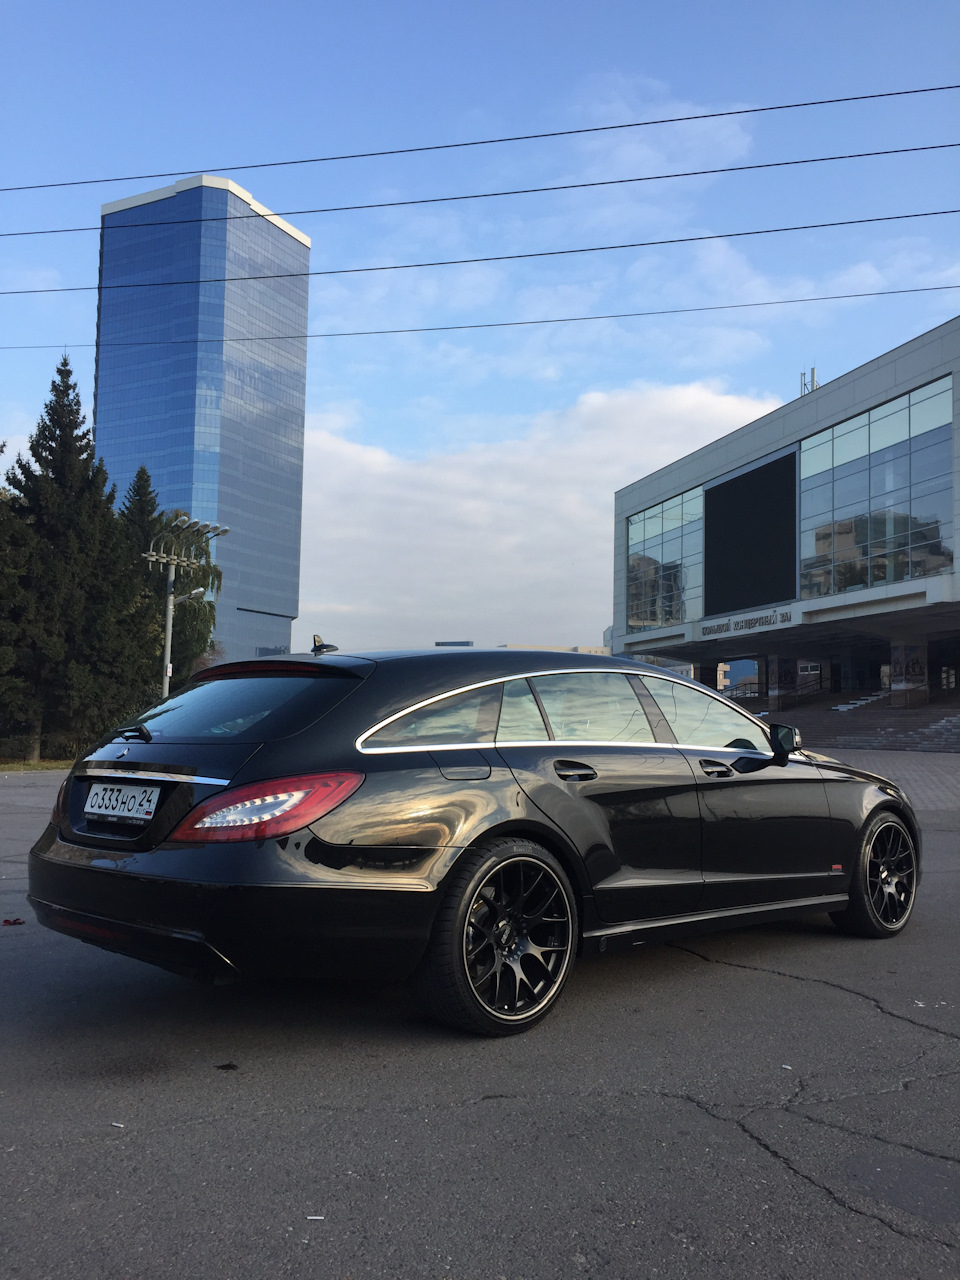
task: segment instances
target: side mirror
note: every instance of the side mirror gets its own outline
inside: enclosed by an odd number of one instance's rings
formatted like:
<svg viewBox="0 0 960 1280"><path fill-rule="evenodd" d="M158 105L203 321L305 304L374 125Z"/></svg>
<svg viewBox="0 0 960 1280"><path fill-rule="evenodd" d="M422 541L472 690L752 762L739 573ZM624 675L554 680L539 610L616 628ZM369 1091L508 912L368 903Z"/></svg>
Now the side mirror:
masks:
<svg viewBox="0 0 960 1280"><path fill-rule="evenodd" d="M800 749L802 742L800 731L792 726L776 724L769 725L771 746L776 763L785 765L788 757L792 752Z"/></svg>

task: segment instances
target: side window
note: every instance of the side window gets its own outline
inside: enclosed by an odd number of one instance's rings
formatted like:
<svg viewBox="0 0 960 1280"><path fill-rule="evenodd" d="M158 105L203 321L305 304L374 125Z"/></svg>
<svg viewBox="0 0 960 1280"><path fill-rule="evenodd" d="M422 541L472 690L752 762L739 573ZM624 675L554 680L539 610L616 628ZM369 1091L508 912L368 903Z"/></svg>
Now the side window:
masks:
<svg viewBox="0 0 960 1280"><path fill-rule="evenodd" d="M539 708L526 679L514 679L504 684L497 738L498 742L541 742L550 739Z"/></svg>
<svg viewBox="0 0 960 1280"><path fill-rule="evenodd" d="M655 740L645 713L626 676L618 672L585 672L535 677L530 680L542 704L555 738L561 741L625 742L651 742Z"/></svg>
<svg viewBox="0 0 960 1280"><path fill-rule="evenodd" d="M627 678L639 698L657 741L664 743L676 743L676 738L671 728L657 704L646 687L637 676L631 675Z"/></svg>
<svg viewBox="0 0 960 1280"><path fill-rule="evenodd" d="M500 705L501 685L494 685L452 695L401 715L365 739L362 746L374 748L398 747L425 748L433 746L481 743L492 743Z"/></svg>
<svg viewBox="0 0 960 1280"><path fill-rule="evenodd" d="M679 743L701 747L728 747L766 752L770 750L766 736L757 724L728 704L681 683L656 677L642 676L641 680L656 702Z"/></svg>

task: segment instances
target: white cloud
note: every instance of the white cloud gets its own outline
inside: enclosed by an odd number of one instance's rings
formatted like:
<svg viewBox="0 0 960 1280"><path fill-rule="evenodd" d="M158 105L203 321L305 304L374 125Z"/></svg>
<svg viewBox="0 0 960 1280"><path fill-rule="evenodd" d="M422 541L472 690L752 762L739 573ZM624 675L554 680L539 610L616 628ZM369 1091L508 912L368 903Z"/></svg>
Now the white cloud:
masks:
<svg viewBox="0 0 960 1280"><path fill-rule="evenodd" d="M315 630L345 650L430 645L437 639L472 639L477 643L597 644L611 617L613 491L772 409L776 401L729 394L704 382L670 386L642 383L620 391L586 393L567 411L539 415L524 434L500 444L479 444L408 460L320 427L307 432L301 618L294 626L294 648L305 648Z"/></svg>

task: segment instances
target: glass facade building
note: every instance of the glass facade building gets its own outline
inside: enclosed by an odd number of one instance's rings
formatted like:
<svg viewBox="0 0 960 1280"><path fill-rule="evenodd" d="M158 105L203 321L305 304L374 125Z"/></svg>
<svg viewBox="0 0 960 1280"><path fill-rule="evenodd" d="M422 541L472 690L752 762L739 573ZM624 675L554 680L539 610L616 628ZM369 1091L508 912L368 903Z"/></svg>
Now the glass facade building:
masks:
<svg viewBox="0 0 960 1280"><path fill-rule="evenodd" d="M943 377L798 441L797 446L799 576L797 598L807 600L935 575L953 569L953 378ZM627 517L626 624L630 634L704 619L704 489L702 485Z"/></svg>
<svg viewBox="0 0 960 1280"><path fill-rule="evenodd" d="M945 377L802 440L800 447L800 599L809 599L928 576L953 567L952 377Z"/></svg>
<svg viewBox="0 0 960 1280"><path fill-rule="evenodd" d="M103 207L95 407L95 444L121 499L140 465L146 465L163 508L184 510L193 518L229 526L231 533L212 544L224 581L217 608L216 638L230 659L289 652L291 623L298 611L305 388L309 239L226 179L204 175Z"/></svg>
<svg viewBox="0 0 960 1280"><path fill-rule="evenodd" d="M768 700L768 710L795 706L798 699L821 698L844 714L852 707L886 698L894 711L954 697L960 689L960 584L954 544L960 518L960 316L956 316L824 383L804 386L802 395L619 489L615 502L612 652L691 666L698 679L714 687L737 667L740 696ZM657 433L656 421L638 424L638 441Z"/></svg>

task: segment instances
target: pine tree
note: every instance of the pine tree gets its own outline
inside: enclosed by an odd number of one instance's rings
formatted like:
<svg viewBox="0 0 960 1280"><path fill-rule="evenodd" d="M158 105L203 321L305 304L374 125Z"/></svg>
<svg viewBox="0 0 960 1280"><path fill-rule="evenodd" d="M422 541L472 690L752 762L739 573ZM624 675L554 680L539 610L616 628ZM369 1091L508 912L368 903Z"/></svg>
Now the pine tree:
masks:
<svg viewBox="0 0 960 1280"><path fill-rule="evenodd" d="M145 706L159 700L163 638L163 616L162 603L155 586L155 575L148 574L148 563L143 557L165 524L147 468L141 465L130 485L119 513L119 517L126 541L129 570L137 584L131 630L137 641L136 653L131 654L128 670L131 690L140 706Z"/></svg>
<svg viewBox="0 0 960 1280"><path fill-rule="evenodd" d="M6 689L6 713L23 721L29 740L29 759L39 760L42 738L61 734L76 744L95 735L112 721L133 709L126 669L138 639L132 632L139 588L138 576L130 572L127 537L113 510L114 495L102 462L96 460L67 355L58 366L48 400L29 444L29 458L19 456L6 477L10 492L8 511L19 556L13 664L16 687Z"/></svg>
<svg viewBox="0 0 960 1280"><path fill-rule="evenodd" d="M0 487L0 736L13 731L17 724L11 718L13 711L21 702L26 691L25 686L15 667L25 596L20 581L20 572L24 557L23 532L12 511L12 496L8 490ZM0 455L4 450L4 443L0 441Z"/></svg>

